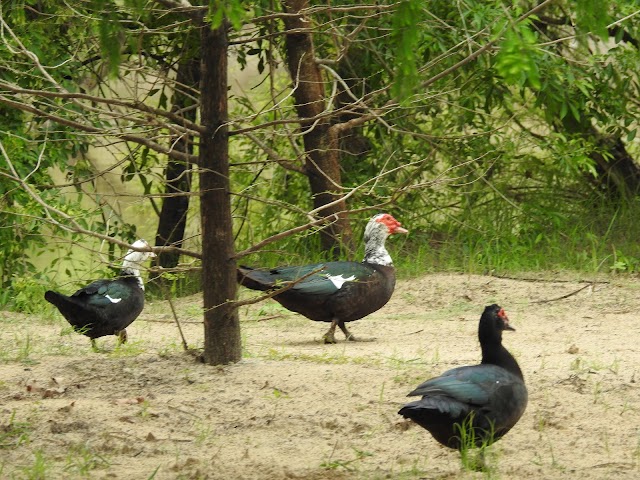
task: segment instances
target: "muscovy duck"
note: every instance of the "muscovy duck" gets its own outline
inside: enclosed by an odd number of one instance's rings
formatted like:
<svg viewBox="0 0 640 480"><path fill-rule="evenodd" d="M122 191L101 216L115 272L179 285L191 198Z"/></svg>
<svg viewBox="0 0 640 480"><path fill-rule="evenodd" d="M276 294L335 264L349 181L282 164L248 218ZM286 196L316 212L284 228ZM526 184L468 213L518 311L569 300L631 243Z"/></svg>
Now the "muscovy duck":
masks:
<svg viewBox="0 0 640 480"><path fill-rule="evenodd" d="M126 327L130 325L142 311L144 304L144 287L140 274L141 263L156 255L151 251L137 251L132 249L127 252L124 258L119 276L115 279L103 279L95 281L69 296L52 291L45 292L45 299L57 307L60 312L76 331L90 337L93 348L96 348L95 339L103 336L112 335L118 336L119 343L125 343L127 339ZM151 248L145 240L138 240L131 246L137 249Z"/></svg>
<svg viewBox="0 0 640 480"><path fill-rule="evenodd" d="M388 235L408 233L394 217L388 214L378 214L371 218L364 231L365 253L363 262L337 261L301 266L290 266L271 269L255 269L243 266L238 267L238 282L246 287L254 290L267 291L289 287L272 297L290 311L299 313L314 321L331 322L331 326L323 338L325 343L336 343L334 334L337 325L349 340L357 340L347 329L345 323L363 318L383 307L389 300L394 290L396 278L392 260L384 245Z"/></svg>
<svg viewBox="0 0 640 480"><path fill-rule="evenodd" d="M480 365L459 367L446 371L441 376L425 381L407 396L422 396L421 400L408 403L398 413L410 419L430 432L438 442L450 448L459 449L471 446L478 447L492 443L508 432L518 421L524 412L527 404L528 394L521 371L517 362L502 344L502 330L516 330L509 325L508 317L500 306L493 304L485 308L480 320L478 334L482 351L482 361ZM461 439L461 427L464 423L468 427L465 431L467 441L472 440L471 445Z"/></svg>

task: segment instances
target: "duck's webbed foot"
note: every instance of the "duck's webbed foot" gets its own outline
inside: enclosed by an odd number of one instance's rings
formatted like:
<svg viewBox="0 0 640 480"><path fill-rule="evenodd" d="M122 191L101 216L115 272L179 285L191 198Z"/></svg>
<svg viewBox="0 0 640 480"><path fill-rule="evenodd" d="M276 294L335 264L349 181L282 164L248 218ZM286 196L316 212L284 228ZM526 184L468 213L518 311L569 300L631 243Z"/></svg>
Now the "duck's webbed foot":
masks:
<svg viewBox="0 0 640 480"><path fill-rule="evenodd" d="M344 322L339 322L338 325L341 330L344 334L347 341L358 341L354 335L348 330Z"/></svg>
<svg viewBox="0 0 640 480"><path fill-rule="evenodd" d="M118 346L127 342L127 334L126 329L124 329L116 332L116 336L118 337Z"/></svg>
<svg viewBox="0 0 640 480"><path fill-rule="evenodd" d="M335 339L335 331L337 323L337 320L334 319L331 324L331 325L329 329L323 336L323 340L325 344L333 344L337 343Z"/></svg>
<svg viewBox="0 0 640 480"><path fill-rule="evenodd" d="M360 337L356 338L346 327L345 323L343 322L339 322L338 325L344 334L346 338L347 341L369 342L376 340L374 339L376 338L370 338L364 339Z"/></svg>

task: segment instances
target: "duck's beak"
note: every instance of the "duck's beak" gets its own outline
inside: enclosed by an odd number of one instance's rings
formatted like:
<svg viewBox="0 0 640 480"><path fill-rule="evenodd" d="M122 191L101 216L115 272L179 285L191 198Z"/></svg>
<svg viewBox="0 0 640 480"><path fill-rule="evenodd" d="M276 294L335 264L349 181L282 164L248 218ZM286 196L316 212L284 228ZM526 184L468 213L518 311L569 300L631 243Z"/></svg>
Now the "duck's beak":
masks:
<svg viewBox="0 0 640 480"><path fill-rule="evenodd" d="M515 328L510 325L508 316L504 310L502 308L498 314L498 316L502 319L503 323L503 330L515 331Z"/></svg>

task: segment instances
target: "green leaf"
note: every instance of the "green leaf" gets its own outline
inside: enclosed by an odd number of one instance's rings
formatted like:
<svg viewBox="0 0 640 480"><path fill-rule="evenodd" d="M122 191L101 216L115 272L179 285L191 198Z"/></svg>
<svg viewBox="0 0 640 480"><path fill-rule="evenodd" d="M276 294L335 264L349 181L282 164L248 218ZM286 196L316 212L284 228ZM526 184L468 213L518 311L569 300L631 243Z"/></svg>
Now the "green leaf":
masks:
<svg viewBox="0 0 640 480"><path fill-rule="evenodd" d="M535 47L537 40L535 33L525 24L518 24L515 28L508 31L500 45L500 49L495 61L495 68L498 74L508 83L522 86L526 84L530 87L537 90L541 89L541 80L537 62L540 56Z"/></svg>
<svg viewBox="0 0 640 480"><path fill-rule="evenodd" d="M561 120L562 119L565 118L568 112L568 105L566 101L564 102L562 102L559 115Z"/></svg>
<svg viewBox="0 0 640 480"><path fill-rule="evenodd" d="M226 18L231 24L235 30L240 30L242 27L246 16L246 12L242 0L210 0L207 19L212 29L215 29L221 26L224 19Z"/></svg>
<svg viewBox="0 0 640 480"><path fill-rule="evenodd" d="M637 128L635 128L627 133L627 142L630 142L634 140L636 136L637 132Z"/></svg>

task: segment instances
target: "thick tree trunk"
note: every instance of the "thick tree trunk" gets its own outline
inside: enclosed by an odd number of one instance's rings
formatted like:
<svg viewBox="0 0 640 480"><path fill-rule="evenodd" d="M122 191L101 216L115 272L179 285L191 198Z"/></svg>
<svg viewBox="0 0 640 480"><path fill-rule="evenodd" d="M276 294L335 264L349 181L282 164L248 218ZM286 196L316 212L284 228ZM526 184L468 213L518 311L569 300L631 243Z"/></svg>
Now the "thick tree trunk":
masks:
<svg viewBox="0 0 640 480"><path fill-rule="evenodd" d="M640 192L640 169L633 158L626 149L625 145L621 138L617 137L606 137L598 136L596 139L599 149L591 153L591 156L595 161L597 165L596 169L600 175L601 182L600 183L602 187L616 195L631 200Z"/></svg>
<svg viewBox="0 0 640 480"><path fill-rule="evenodd" d="M189 194L191 187L191 166L185 162L169 159L165 172L166 192L169 196L165 197L162 204L156 238L156 246L173 246L181 248L183 242L189 203ZM194 106L194 101L192 96L187 95L179 90L181 84L195 89L199 86L200 68L200 58L191 58L179 65L176 79L178 86L174 94L172 112L183 111L182 116L194 122L196 118L196 108L188 108ZM189 154L193 154L193 138L189 136L181 136L171 140L174 149ZM158 257L159 265L164 268L172 268L177 266L179 261L179 254L171 252L161 252Z"/></svg>
<svg viewBox="0 0 640 480"><path fill-rule="evenodd" d="M285 17L284 21L288 32L285 40L288 66L294 85L294 96L302 130L306 155L305 169L310 185L314 208L319 208L332 203L336 203L320 211L320 215L325 216L346 210L346 203L340 197L341 176L337 134L331 128L330 119L308 120L322 114L326 107L324 85L320 69L316 63L312 37L310 32L300 31L308 28L310 23L300 16ZM350 251L352 244L352 232L347 218L343 216L321 232L322 248L335 258L339 256L341 242ZM297 13L309 6L308 0L284 0L284 6L287 13Z"/></svg>
<svg viewBox="0 0 640 480"><path fill-rule="evenodd" d="M239 361L241 357L241 338L238 312L230 302L235 301L237 292L236 275L236 263L233 257L234 251L230 196L228 149L227 62L228 44L226 22L214 31L206 23L201 30L201 121L206 130L201 137L199 155L203 269L202 273L204 308L204 360L210 364L225 364Z"/></svg>
<svg viewBox="0 0 640 480"><path fill-rule="evenodd" d="M640 191L640 169L633 158L627 150L621 138L604 136L591 124L585 125L575 120L571 115L566 115L561 124L564 131L574 135L579 135L589 140L597 146L589 155L595 163L598 176L595 180L598 188L603 191L612 199L617 200L622 198L632 200ZM594 180L589 176L590 181Z"/></svg>

